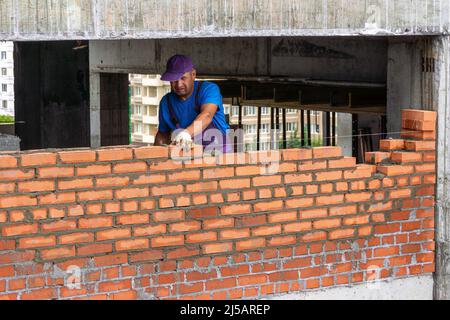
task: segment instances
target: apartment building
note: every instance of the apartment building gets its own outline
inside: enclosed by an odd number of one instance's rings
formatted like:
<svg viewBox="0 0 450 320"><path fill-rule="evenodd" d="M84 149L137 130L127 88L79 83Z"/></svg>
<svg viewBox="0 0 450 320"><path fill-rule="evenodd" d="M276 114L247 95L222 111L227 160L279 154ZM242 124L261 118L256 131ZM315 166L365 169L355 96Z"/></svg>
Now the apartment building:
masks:
<svg viewBox="0 0 450 320"><path fill-rule="evenodd" d="M266 150L273 149L283 141L283 124L281 120L281 109L280 112L280 123L278 131L271 132L271 108L267 107L261 107L261 120L260 143L260 150ZM253 151L257 149L257 123L258 107L252 106L244 106L243 111L242 123L244 134L244 151ZM300 139L301 135L301 114L299 109L286 109L286 139L288 144ZM311 137L313 142L321 143L322 138L322 112L318 111L311 111ZM225 114L228 114L230 119L230 125L236 125L239 121L239 106L224 105Z"/></svg>
<svg viewBox="0 0 450 320"><path fill-rule="evenodd" d="M163 96L170 91L170 86L169 82L161 81L160 75L152 75L130 74L129 78L130 82L130 90L131 97L130 101L131 105L131 142L134 144L150 145L154 143L159 121L159 104Z"/></svg>
<svg viewBox="0 0 450 320"><path fill-rule="evenodd" d="M13 42L7 41L0 41L0 115L14 115L14 74L13 51Z"/></svg>

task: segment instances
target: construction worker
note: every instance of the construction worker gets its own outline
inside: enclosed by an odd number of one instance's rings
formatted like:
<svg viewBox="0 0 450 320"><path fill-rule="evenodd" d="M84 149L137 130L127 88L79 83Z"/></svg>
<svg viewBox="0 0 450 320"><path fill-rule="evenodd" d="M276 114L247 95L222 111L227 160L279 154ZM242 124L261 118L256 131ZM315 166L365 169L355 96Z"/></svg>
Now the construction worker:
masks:
<svg viewBox="0 0 450 320"><path fill-rule="evenodd" d="M222 153L232 152L232 146L226 143L226 136L230 127L226 121L220 90L216 84L207 81L201 82L195 81L196 77L196 71L192 61L188 56L182 55L175 55L168 60L166 71L160 78L165 81L170 81L171 87L171 92L165 95L160 102L159 111L159 125L154 145L158 146L163 145L176 144L184 149L188 149L192 147L193 143L212 148Z"/></svg>

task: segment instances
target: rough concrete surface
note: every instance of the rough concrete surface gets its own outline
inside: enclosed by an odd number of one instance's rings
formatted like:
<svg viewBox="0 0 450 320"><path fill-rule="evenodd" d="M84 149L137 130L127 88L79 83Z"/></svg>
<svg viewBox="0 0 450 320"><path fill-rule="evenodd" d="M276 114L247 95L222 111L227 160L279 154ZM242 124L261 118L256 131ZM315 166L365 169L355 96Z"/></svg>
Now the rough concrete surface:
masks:
<svg viewBox="0 0 450 320"><path fill-rule="evenodd" d="M303 35L342 35L433 34L447 33L449 26L450 0L253 0L87 0L72 0L68 1L52 0L1 0L0 5L0 39L23 40L64 39L106 39L203 37Z"/></svg>

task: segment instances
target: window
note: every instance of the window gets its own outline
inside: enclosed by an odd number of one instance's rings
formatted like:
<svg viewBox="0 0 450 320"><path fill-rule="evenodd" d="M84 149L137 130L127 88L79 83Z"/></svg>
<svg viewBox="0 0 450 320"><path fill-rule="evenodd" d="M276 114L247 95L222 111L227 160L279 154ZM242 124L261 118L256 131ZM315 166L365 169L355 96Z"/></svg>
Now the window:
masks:
<svg viewBox="0 0 450 320"><path fill-rule="evenodd" d="M314 133L318 133L320 132L320 128L319 124L311 124L311 131Z"/></svg>
<svg viewBox="0 0 450 320"><path fill-rule="evenodd" d="M6 60L7 56L7 55L6 51L2 51L1 54L1 60Z"/></svg>
<svg viewBox="0 0 450 320"><path fill-rule="evenodd" d="M268 115L270 111L270 108L268 107L262 107L261 110L261 114L264 115Z"/></svg>
<svg viewBox="0 0 450 320"><path fill-rule="evenodd" d="M249 116L256 115L256 107L245 107L244 111L244 115Z"/></svg>
<svg viewBox="0 0 450 320"><path fill-rule="evenodd" d="M2 92L7 92L7 84L2 84Z"/></svg>
<svg viewBox="0 0 450 320"><path fill-rule="evenodd" d="M8 106L8 101L7 100L3 100L2 102L2 106L5 110Z"/></svg>
<svg viewBox="0 0 450 320"><path fill-rule="evenodd" d="M244 126L244 130L246 134L255 134L256 132L257 127L256 124L252 124L254 125L246 125Z"/></svg>
<svg viewBox="0 0 450 320"><path fill-rule="evenodd" d="M141 96L141 87L134 87L134 95L137 96Z"/></svg>
<svg viewBox="0 0 450 320"><path fill-rule="evenodd" d="M297 130L297 123L292 122L288 122L287 125L287 130L288 132L292 132Z"/></svg>
<svg viewBox="0 0 450 320"><path fill-rule="evenodd" d="M260 145L260 150L264 151L269 150L270 150L270 142L262 142Z"/></svg>
<svg viewBox="0 0 450 320"><path fill-rule="evenodd" d="M265 123L261 125L261 133L269 133L269 124Z"/></svg>
<svg viewBox="0 0 450 320"><path fill-rule="evenodd" d="M135 110L134 114L140 115L141 113L141 105L137 104L136 106L135 104Z"/></svg>
<svg viewBox="0 0 450 320"><path fill-rule="evenodd" d="M2 76L6 76L7 74L7 69L6 68L2 68L1 70L1 74Z"/></svg>
<svg viewBox="0 0 450 320"><path fill-rule="evenodd" d="M232 112L231 116L238 116L239 114L239 107L237 106L233 106L232 108Z"/></svg>
<svg viewBox="0 0 450 320"><path fill-rule="evenodd" d="M296 113L297 111L297 109L287 109L287 113Z"/></svg>
<svg viewBox="0 0 450 320"><path fill-rule="evenodd" d="M142 131L142 124L140 123L135 123L135 133L141 133Z"/></svg>

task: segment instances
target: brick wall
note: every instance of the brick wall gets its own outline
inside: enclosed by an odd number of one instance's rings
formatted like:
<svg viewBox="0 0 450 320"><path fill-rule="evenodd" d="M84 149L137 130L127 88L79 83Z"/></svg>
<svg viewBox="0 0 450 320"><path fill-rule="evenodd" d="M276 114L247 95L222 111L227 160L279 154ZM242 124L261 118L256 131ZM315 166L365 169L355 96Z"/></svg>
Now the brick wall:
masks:
<svg viewBox="0 0 450 320"><path fill-rule="evenodd" d="M342 157L339 147L287 150L280 152L277 165L268 165L259 152L241 154L242 158L206 158L188 157L183 162L172 159L178 150L159 147L137 148L128 147L0 154L0 299L160 299L173 298L224 299L259 298L277 294L359 283L376 279L408 277L433 273L434 267L435 113L407 110L403 112L403 140L386 140L381 142L380 151L367 154L367 164L356 164L354 158ZM270 175L263 174L274 167L278 170Z"/></svg>

